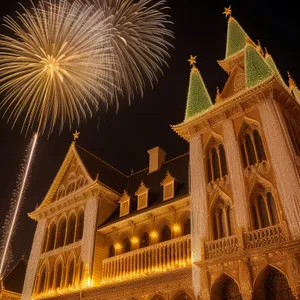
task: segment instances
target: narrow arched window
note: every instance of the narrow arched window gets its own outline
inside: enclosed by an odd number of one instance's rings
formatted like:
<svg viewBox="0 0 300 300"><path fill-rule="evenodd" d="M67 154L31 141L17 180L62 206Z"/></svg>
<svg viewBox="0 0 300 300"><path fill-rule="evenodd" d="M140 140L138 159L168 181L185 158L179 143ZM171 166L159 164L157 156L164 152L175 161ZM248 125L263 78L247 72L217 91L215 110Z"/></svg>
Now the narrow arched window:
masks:
<svg viewBox="0 0 300 300"><path fill-rule="evenodd" d="M57 190L56 200L58 200L64 197L65 195L65 189L64 185L63 185L59 187L58 192Z"/></svg>
<svg viewBox="0 0 300 300"><path fill-rule="evenodd" d="M213 139L209 144L206 150L206 160L207 176L208 182L214 181L227 175L228 175L226 159L225 151L224 147L221 142L218 141Z"/></svg>
<svg viewBox="0 0 300 300"><path fill-rule="evenodd" d="M58 227L57 236L56 248L63 247L65 243L66 227L66 219L62 219L59 223Z"/></svg>
<svg viewBox="0 0 300 300"><path fill-rule="evenodd" d="M245 168L254 165L263 161L266 160L266 156L262 139L260 134L258 130L252 127L247 125L245 129L241 132L240 136L241 152L244 165Z"/></svg>
<svg viewBox="0 0 300 300"><path fill-rule="evenodd" d="M72 286L74 282L74 272L75 274L74 269L75 267L74 260L72 260L69 266L67 281L67 286Z"/></svg>
<svg viewBox="0 0 300 300"><path fill-rule="evenodd" d="M49 234L49 239L48 244L47 251L53 250L55 246L56 232L56 224L53 223L50 227Z"/></svg>
<svg viewBox="0 0 300 300"><path fill-rule="evenodd" d="M46 250L47 252L47 248L48 234L48 230L49 230L47 226L46 228L43 240L42 252L43 254Z"/></svg>
<svg viewBox="0 0 300 300"><path fill-rule="evenodd" d="M170 227L166 225L162 230L161 235L161 242L167 241L171 239L171 231Z"/></svg>
<svg viewBox="0 0 300 300"><path fill-rule="evenodd" d="M211 223L213 227L212 230L214 240L229 236L234 234L235 230L234 229L234 218L232 209L230 203L229 203L225 201L221 198L219 198L215 203L212 208L212 218Z"/></svg>
<svg viewBox="0 0 300 300"><path fill-rule="evenodd" d="M74 178L72 181L71 179L68 183L66 190L66 195L68 195L72 193L75 189L76 182Z"/></svg>
<svg viewBox="0 0 300 300"><path fill-rule="evenodd" d="M59 288L61 287L62 279L62 262L59 262L56 268L56 273L55 284L55 288Z"/></svg>
<svg viewBox="0 0 300 300"><path fill-rule="evenodd" d="M85 185L85 181L84 176L83 178L82 176L78 178L76 184L76 190L77 190L84 186Z"/></svg>
<svg viewBox="0 0 300 300"><path fill-rule="evenodd" d="M128 238L125 238L124 243L124 252L129 252L131 250L131 246L130 241Z"/></svg>
<svg viewBox="0 0 300 300"><path fill-rule="evenodd" d="M278 224L279 223L279 219L275 201L273 196L271 192L268 192L266 195L262 194L257 194L252 197L252 211L253 223L254 229L258 229Z"/></svg>
<svg viewBox="0 0 300 300"><path fill-rule="evenodd" d="M46 283L47 271L46 267L44 267L41 273L39 283L38 293L42 293L46 292Z"/></svg>
<svg viewBox="0 0 300 300"><path fill-rule="evenodd" d="M144 232L142 236L140 246L141 248L149 246L149 234L146 232Z"/></svg>
<svg viewBox="0 0 300 300"><path fill-rule="evenodd" d="M76 221L76 217L75 214L73 214L69 217L68 221L67 238L67 243L65 244L69 244L74 242L75 234Z"/></svg>
<svg viewBox="0 0 300 300"><path fill-rule="evenodd" d="M191 223L190 219L187 219L184 225L184 235L187 235L191 233Z"/></svg>
<svg viewBox="0 0 300 300"><path fill-rule="evenodd" d="M115 256L115 248L112 244L109 249L109 257L111 257Z"/></svg>
<svg viewBox="0 0 300 300"><path fill-rule="evenodd" d="M81 240L83 235L84 221L84 211L81 211L78 218L77 227L77 232L76 241Z"/></svg>
<svg viewBox="0 0 300 300"><path fill-rule="evenodd" d="M80 259L79 262L80 260L79 265L79 283L83 282L82 281L84 276L83 275L84 270L83 266L84 268L84 264Z"/></svg>

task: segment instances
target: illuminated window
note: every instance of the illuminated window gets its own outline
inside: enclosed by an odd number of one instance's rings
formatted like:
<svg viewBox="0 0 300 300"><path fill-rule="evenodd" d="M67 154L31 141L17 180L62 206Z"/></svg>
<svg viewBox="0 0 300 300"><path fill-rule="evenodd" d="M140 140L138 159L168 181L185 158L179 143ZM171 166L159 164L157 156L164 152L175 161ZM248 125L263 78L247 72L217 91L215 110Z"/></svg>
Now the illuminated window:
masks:
<svg viewBox="0 0 300 300"><path fill-rule="evenodd" d="M55 284L55 288L60 288L62 284L62 262L59 262L56 267L56 273Z"/></svg>
<svg viewBox="0 0 300 300"><path fill-rule="evenodd" d="M184 225L184 235L187 235L191 233L191 223L190 219L187 219Z"/></svg>
<svg viewBox="0 0 300 300"><path fill-rule="evenodd" d="M76 184L76 188L77 190L84 186L85 184L86 186L86 181L84 177L82 176L81 176L77 179Z"/></svg>
<svg viewBox="0 0 300 300"><path fill-rule="evenodd" d="M53 250L55 246L56 230L56 224L54 223L52 223L51 227L50 225L49 236L47 250L48 251Z"/></svg>
<svg viewBox="0 0 300 300"><path fill-rule="evenodd" d="M46 230L44 236L42 249L42 253L44 253L47 249L48 234L48 227L46 227Z"/></svg>
<svg viewBox="0 0 300 300"><path fill-rule="evenodd" d="M47 274L47 270L45 266L44 266L40 275L39 284L37 291L37 293L42 293L46 292L46 286L47 282L46 280Z"/></svg>
<svg viewBox="0 0 300 300"><path fill-rule="evenodd" d="M131 249L131 244L129 238L125 238L124 243L124 252L129 252Z"/></svg>
<svg viewBox="0 0 300 300"><path fill-rule="evenodd" d="M174 196L175 178L169 173L171 172L167 172L166 176L165 177L161 183L161 184L163 187L163 200L165 200L172 199Z"/></svg>
<svg viewBox="0 0 300 300"><path fill-rule="evenodd" d="M74 260L72 260L69 266L67 281L67 286L72 286L74 282L74 272L75 274L74 269L75 267Z"/></svg>
<svg viewBox="0 0 300 300"><path fill-rule="evenodd" d="M115 256L115 248L112 244L109 249L109 257L111 257Z"/></svg>

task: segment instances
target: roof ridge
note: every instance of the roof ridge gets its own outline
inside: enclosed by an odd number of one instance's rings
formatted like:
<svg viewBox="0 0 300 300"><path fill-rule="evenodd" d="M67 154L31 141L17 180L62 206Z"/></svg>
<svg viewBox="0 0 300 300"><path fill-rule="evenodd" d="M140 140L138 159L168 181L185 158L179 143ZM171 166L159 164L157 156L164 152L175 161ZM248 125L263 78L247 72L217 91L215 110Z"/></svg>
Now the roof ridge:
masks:
<svg viewBox="0 0 300 300"><path fill-rule="evenodd" d="M75 144L75 147L77 147L84 151L88 154L92 156L108 166L119 173L123 176L127 178L128 178L130 177L119 170L103 160L97 156L81 146L77 144Z"/></svg>
<svg viewBox="0 0 300 300"><path fill-rule="evenodd" d="M189 154L189 152L186 152L186 153L179 155L168 160L163 163L163 165L170 162L180 158ZM129 175L128 178L130 178L132 176L142 172L148 169L149 169L149 167L145 167L147 168L144 168Z"/></svg>
<svg viewBox="0 0 300 300"><path fill-rule="evenodd" d="M20 263L22 260L27 266L28 264L28 263L23 257L23 255L13 266L9 271L5 274L4 275L2 279L3 279L3 281L9 276Z"/></svg>

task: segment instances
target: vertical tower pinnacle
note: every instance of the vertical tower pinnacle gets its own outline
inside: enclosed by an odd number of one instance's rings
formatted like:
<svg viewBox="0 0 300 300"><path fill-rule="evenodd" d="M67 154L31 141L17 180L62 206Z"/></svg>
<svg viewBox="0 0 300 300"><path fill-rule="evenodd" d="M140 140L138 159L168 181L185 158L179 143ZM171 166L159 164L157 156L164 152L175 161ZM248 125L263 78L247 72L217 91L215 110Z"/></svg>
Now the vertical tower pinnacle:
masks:
<svg viewBox="0 0 300 300"><path fill-rule="evenodd" d="M207 90L200 73L198 69L195 65L196 61L196 56L190 56L189 62L192 67L191 69L190 76L188 94L186 110L185 117L185 121L197 114L203 111L212 106L212 102Z"/></svg>

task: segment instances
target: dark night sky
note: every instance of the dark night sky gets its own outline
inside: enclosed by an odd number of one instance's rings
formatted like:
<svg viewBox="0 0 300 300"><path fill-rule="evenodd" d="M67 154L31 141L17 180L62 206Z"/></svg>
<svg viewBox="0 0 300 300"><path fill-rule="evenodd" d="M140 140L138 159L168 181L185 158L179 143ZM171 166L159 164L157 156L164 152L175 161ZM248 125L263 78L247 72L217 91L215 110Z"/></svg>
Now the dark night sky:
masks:
<svg viewBox="0 0 300 300"><path fill-rule="evenodd" d="M197 55L197 64L210 93L214 97L217 85L222 88L227 77L225 73L217 64L217 60L224 58L226 38L227 23L222 13L224 6L232 5L233 15L253 40L259 39L263 47L267 47L285 79L288 70L300 86L300 72L296 65L300 60L300 46L297 42L300 31L300 18L299 11L295 9L291 1L275 1L259 0L247 1L235 0L230 3L222 1L176 0L169 0L176 39L174 43L176 48L171 51L171 58L169 68L165 68L164 75L155 86L153 90L146 88L144 98L137 97L129 108L124 100L117 115L114 108L99 113L85 124L81 124L79 129L81 133L78 143L128 175L131 169L138 170L147 166L148 160L147 150L158 145L167 152L167 159L177 156L188 151L188 145L170 129L170 124L177 124L183 120L185 108L189 74L189 67L187 60L190 54ZM72 132L66 130L60 135L54 134L48 139L44 136L40 138L33 168L13 246L14 259L18 260L24 252L28 258L36 222L27 218L27 213L33 211L37 203L41 202L54 178L72 140ZM12 129L5 119L0 121L0 135L1 139L0 158L0 224L3 224L4 218L8 210L11 197L24 155L24 151L30 140L30 134L26 136L20 134L20 128ZM0 13L1 21L4 14L14 14L14 10L19 9L18 0L1 0ZM28 5L29 0L19 0L23 4Z"/></svg>

